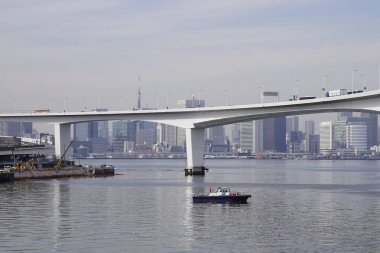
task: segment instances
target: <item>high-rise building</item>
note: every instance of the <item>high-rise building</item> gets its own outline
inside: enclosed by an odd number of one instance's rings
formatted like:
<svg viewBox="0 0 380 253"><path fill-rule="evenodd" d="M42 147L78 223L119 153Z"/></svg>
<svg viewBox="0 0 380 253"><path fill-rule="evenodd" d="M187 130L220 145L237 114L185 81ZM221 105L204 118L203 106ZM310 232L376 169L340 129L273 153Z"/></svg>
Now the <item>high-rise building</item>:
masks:
<svg viewBox="0 0 380 253"><path fill-rule="evenodd" d="M87 123L78 123L74 124L74 140L77 141L88 141L89 135L89 124Z"/></svg>
<svg viewBox="0 0 380 253"><path fill-rule="evenodd" d="M255 120L257 121L253 121L253 142L252 153L257 154L261 153L264 151L263 142L263 120Z"/></svg>
<svg viewBox="0 0 380 253"><path fill-rule="evenodd" d="M150 128L143 129L145 128L141 129L137 129L136 142L136 149L141 151L144 150L151 150L153 146L153 130Z"/></svg>
<svg viewBox="0 0 380 253"><path fill-rule="evenodd" d="M98 123L97 121L93 121L93 122L86 123L88 124L88 137L87 137L89 140L94 138L98 138L99 137L98 130Z"/></svg>
<svg viewBox="0 0 380 253"><path fill-rule="evenodd" d="M288 146L288 153L301 153L303 152L302 147L302 143L304 139L304 133L300 131L291 131Z"/></svg>
<svg viewBox="0 0 380 253"><path fill-rule="evenodd" d="M310 154L319 154L320 152L320 135L310 135L309 138L309 145L308 149Z"/></svg>
<svg viewBox="0 0 380 253"><path fill-rule="evenodd" d="M345 148L346 146L346 125L351 122L364 122L367 127L367 146L370 147L378 144L378 137L377 133L378 123L378 118L377 114L361 113L360 116L354 116L352 112L343 112L339 114L338 120L336 124L336 139L338 147Z"/></svg>
<svg viewBox="0 0 380 253"><path fill-rule="evenodd" d="M166 142L166 128L164 124L157 124L157 138L156 143L160 144L164 144L164 145L168 144Z"/></svg>
<svg viewBox="0 0 380 253"><path fill-rule="evenodd" d="M299 117L297 116L294 116L290 117L286 117L286 133L289 135L291 131L299 131Z"/></svg>
<svg viewBox="0 0 380 253"><path fill-rule="evenodd" d="M287 151L286 140L286 118L284 117L277 117L279 118L274 118L264 119L263 122L263 147L265 151L285 152Z"/></svg>
<svg viewBox="0 0 380 253"><path fill-rule="evenodd" d="M142 121L138 122L138 130L143 130L141 129L147 130L149 129L151 131L152 135L152 140L149 141L149 143L151 143L156 144L157 138L157 123L153 122L145 121Z"/></svg>
<svg viewBox="0 0 380 253"><path fill-rule="evenodd" d="M367 125L367 146L370 147L371 147L378 144L378 137L377 133L378 123L378 114L370 113L361 113L361 118Z"/></svg>
<svg viewBox="0 0 380 253"><path fill-rule="evenodd" d="M127 137L128 135L128 125L127 121L114 121L112 124L112 139L114 140L115 138L122 137Z"/></svg>
<svg viewBox="0 0 380 253"><path fill-rule="evenodd" d="M134 145L136 142L137 125L137 122L135 121L128 121L127 124L127 139L128 141L133 143Z"/></svg>
<svg viewBox="0 0 380 253"><path fill-rule="evenodd" d="M109 134L108 125L108 121L97 121L97 137L100 138L104 138L108 144ZM98 108L93 111L100 112L105 112L109 110L105 108L104 108Z"/></svg>
<svg viewBox="0 0 380 253"><path fill-rule="evenodd" d="M224 126L216 126L218 127L213 127L208 129L208 139L213 143L211 144L217 145L221 145L225 143L225 135Z"/></svg>
<svg viewBox="0 0 380 253"><path fill-rule="evenodd" d="M238 123L234 124L232 124L224 126L226 138L228 139L231 145L236 146L239 144L240 138L240 124Z"/></svg>
<svg viewBox="0 0 380 253"><path fill-rule="evenodd" d="M286 132L287 136L290 136L290 132L293 131L294 131L293 122L293 118L291 117L286 117Z"/></svg>
<svg viewBox="0 0 380 253"><path fill-rule="evenodd" d="M74 141L73 148L74 154L78 152L80 147L86 147L90 153L103 153L107 152L108 146L108 121L90 121L92 122L78 123L74 124L74 137L75 143ZM108 111L108 109L99 108L92 111L103 112Z"/></svg>
<svg viewBox="0 0 380 253"><path fill-rule="evenodd" d="M334 139L334 133L335 131L333 122L329 121L327 122L321 122L319 126L320 138L320 152L323 154L331 154L336 148L335 142Z"/></svg>
<svg viewBox="0 0 380 253"><path fill-rule="evenodd" d="M357 152L363 153L368 151L367 138L367 127L366 123L362 122L349 122L346 127L347 128L346 133L347 147L353 149Z"/></svg>
<svg viewBox="0 0 380 253"><path fill-rule="evenodd" d="M314 121L312 120L308 120L306 121L305 122L305 152L307 153L311 153L309 149L310 147L310 136L314 135Z"/></svg>
<svg viewBox="0 0 380 253"><path fill-rule="evenodd" d="M293 116L293 131L299 131L299 117L297 116Z"/></svg>
<svg viewBox="0 0 380 253"><path fill-rule="evenodd" d="M33 134L33 126L32 122L24 122L4 121L0 121L0 135L6 136L25 137L31 138Z"/></svg>
<svg viewBox="0 0 380 253"><path fill-rule="evenodd" d="M252 152L253 146L253 122L251 121L247 122L241 122L240 125L240 140L239 144L241 152L250 153Z"/></svg>

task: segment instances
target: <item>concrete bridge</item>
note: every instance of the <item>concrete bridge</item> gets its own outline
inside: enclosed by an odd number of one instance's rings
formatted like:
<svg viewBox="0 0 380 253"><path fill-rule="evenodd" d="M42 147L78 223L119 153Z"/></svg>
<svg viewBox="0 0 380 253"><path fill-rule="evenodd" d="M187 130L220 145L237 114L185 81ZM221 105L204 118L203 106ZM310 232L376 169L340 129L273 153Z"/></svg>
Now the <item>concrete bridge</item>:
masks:
<svg viewBox="0 0 380 253"><path fill-rule="evenodd" d="M38 113L10 114L0 114L0 120L17 121L27 121L49 123L55 125L55 138L56 142L55 151L57 156L61 155L70 142L70 136L71 124L83 122L117 120L149 121L171 125L186 129L187 168L191 173L198 174L204 174L203 148L204 130L211 127L235 123L275 117L308 114L350 111L376 113L380 113L380 90L353 94L304 100L269 103L246 105L224 106L180 109L140 110L125 111L89 112Z"/></svg>

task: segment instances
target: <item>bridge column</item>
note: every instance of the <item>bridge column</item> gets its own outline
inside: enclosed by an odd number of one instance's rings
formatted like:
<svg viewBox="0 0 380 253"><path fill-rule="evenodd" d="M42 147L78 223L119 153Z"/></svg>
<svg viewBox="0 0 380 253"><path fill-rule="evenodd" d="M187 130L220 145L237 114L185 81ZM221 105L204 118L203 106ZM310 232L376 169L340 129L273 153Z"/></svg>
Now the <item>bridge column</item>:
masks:
<svg viewBox="0 0 380 253"><path fill-rule="evenodd" d="M66 123L63 124L57 123L54 125L55 135L55 154L58 159L62 156L65 151L65 150L70 144L70 139L71 125Z"/></svg>
<svg viewBox="0 0 380 253"><path fill-rule="evenodd" d="M186 138L187 160L187 166L185 170L185 175L204 175L206 170L207 170L204 166L204 162L203 158L204 152L204 129L192 128L187 128L186 131Z"/></svg>

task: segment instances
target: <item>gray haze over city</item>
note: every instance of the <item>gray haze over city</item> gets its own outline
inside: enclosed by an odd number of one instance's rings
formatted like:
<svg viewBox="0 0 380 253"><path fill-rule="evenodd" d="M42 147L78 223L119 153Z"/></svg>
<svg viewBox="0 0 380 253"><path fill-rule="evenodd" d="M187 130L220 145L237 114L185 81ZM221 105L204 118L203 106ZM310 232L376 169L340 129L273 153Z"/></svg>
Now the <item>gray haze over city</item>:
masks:
<svg viewBox="0 0 380 253"><path fill-rule="evenodd" d="M49 108L53 111L80 111L102 107L110 110L131 109L136 106L137 88L141 86L143 107L156 108L175 107L177 99L204 98L207 106L260 103L260 89L280 91L280 100L286 100L293 95L295 79L297 84L297 93L301 96L322 96L323 79L327 89L351 88L352 80L356 89L379 89L380 37L379 29L380 19L380 1L335 1L319 0L305 1L289 0L181 1L107 1L101 0L79 1L32 0L28 1L4 0L0 2L0 82L2 89L0 96L1 112L18 112Z"/></svg>

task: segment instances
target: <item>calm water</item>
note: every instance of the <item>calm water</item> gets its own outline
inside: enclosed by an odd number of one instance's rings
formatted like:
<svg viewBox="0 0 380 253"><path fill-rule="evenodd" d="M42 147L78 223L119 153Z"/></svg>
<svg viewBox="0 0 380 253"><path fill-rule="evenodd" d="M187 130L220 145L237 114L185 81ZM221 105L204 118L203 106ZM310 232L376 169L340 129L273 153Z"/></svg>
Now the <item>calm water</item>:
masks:
<svg viewBox="0 0 380 253"><path fill-rule="evenodd" d="M203 177L184 177L185 160L109 160L121 175L115 177L50 180L34 180L0 185L0 252L7 252L286 252L380 252L380 162L374 161L266 161L244 160L207 160L206 165L212 169ZM252 196L248 204L235 205L221 204L192 204L192 195L219 186L229 186L234 190L249 192ZM86 163L104 163L98 160Z"/></svg>

